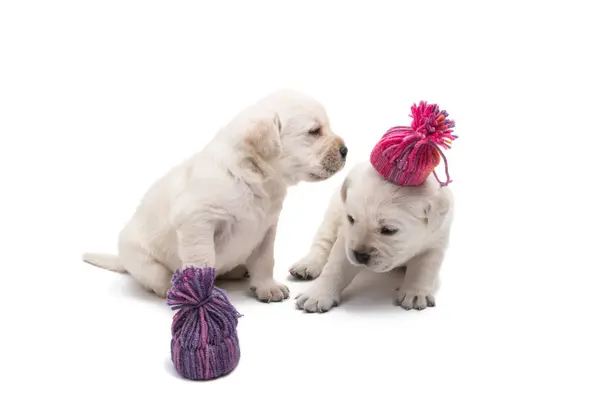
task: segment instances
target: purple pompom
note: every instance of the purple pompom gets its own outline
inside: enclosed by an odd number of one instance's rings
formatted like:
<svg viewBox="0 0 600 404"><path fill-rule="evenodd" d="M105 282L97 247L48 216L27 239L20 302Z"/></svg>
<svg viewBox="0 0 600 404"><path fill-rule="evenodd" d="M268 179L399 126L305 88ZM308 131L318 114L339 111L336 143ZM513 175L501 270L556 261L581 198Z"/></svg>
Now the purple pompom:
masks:
<svg viewBox="0 0 600 404"><path fill-rule="evenodd" d="M231 372L238 364L240 357L240 351L237 330L238 318L242 316L229 301L224 291L214 286L216 272L214 268L203 268L189 267L174 273L172 280L173 287L169 292L167 298L167 304L177 311L173 318L172 326L171 357L177 372L186 379L197 380L209 380L223 376Z"/></svg>

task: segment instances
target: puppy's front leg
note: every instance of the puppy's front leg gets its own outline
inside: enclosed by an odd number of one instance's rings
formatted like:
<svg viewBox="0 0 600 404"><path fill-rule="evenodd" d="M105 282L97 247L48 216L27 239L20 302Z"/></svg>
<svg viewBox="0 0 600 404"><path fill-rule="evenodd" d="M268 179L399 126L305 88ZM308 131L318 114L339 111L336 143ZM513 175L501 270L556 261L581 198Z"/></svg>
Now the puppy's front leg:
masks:
<svg viewBox="0 0 600 404"><path fill-rule="evenodd" d="M406 273L402 285L397 291L396 303L405 309L409 310L413 309L422 310L426 308L435 306L435 290L437 286L438 275L444 258L444 250L440 249L431 249L417 256L409 261L406 266Z"/></svg>
<svg viewBox="0 0 600 404"><path fill-rule="evenodd" d="M349 285L359 272L359 268L351 264L346 258L344 237L340 232L331 252L328 260L319 278L316 279L309 289L296 298L296 307L304 310L308 312L326 312L340 303L342 293Z"/></svg>
<svg viewBox="0 0 600 404"><path fill-rule="evenodd" d="M291 275L299 279L311 280L319 277L328 260L330 254L337 237L341 222L340 218L345 217L343 210L343 205L339 194L335 193L332 198L322 221L313 238L312 244L309 253L303 258L294 264L289 271Z"/></svg>
<svg viewBox="0 0 600 404"><path fill-rule="evenodd" d="M289 290L286 286L275 281L273 276L274 268L274 247L277 225L273 225L267 232L263 240L253 252L246 264L250 280L251 291L254 293L257 299L263 302L279 302L289 298Z"/></svg>

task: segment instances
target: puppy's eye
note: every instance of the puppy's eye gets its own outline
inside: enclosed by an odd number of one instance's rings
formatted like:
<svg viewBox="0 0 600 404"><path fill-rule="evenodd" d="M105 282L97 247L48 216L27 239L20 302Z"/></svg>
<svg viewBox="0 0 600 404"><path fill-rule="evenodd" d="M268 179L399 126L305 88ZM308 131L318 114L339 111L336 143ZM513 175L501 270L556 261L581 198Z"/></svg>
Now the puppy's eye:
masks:
<svg viewBox="0 0 600 404"><path fill-rule="evenodd" d="M354 224L354 218L352 216L348 215L347 218L350 224Z"/></svg>
<svg viewBox="0 0 600 404"><path fill-rule="evenodd" d="M397 233L398 231L398 229L394 229L386 227L382 227L381 229L380 227L380 233L383 235L392 235Z"/></svg>
<svg viewBox="0 0 600 404"><path fill-rule="evenodd" d="M315 136L319 136L321 133L321 127L315 127L311 129L310 129L308 133L311 135Z"/></svg>

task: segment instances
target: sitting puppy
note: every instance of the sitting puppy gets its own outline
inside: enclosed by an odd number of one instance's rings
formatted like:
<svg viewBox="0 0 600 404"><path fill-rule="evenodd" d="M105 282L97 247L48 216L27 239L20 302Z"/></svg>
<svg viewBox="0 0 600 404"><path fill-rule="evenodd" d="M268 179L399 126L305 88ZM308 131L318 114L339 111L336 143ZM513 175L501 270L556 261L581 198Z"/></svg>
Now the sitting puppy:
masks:
<svg viewBox="0 0 600 404"><path fill-rule="evenodd" d="M303 181L313 182L325 180L343 168L348 150L341 138L333 133L324 107L309 96L290 90L282 90L269 95L242 111L220 130L205 148L170 171L149 189L131 219L120 233L118 245L118 256L92 253L84 253L83 260L93 265L119 272L128 272L145 288L164 298L171 287L171 279L174 272L187 266L207 266L216 268L218 277L222 277L232 270L242 274L247 270L252 291L261 302L281 301L289 297L288 287L273 280L274 246L279 216L288 187Z"/></svg>
<svg viewBox="0 0 600 404"><path fill-rule="evenodd" d="M289 272L297 278L308 279L318 278L307 291L297 297L296 306L308 312L325 312L338 304L342 293L362 268L380 274L404 266L406 271L403 283L397 291L396 303L408 310L415 309L421 310L435 305L435 294L439 272L448 242L453 215L453 200L451 192L447 187L442 188L434 178L430 177L421 186L403 187L386 180L368 162L358 165L351 170L339 191L334 194L323 221L314 238L311 249L307 256L294 265Z"/></svg>

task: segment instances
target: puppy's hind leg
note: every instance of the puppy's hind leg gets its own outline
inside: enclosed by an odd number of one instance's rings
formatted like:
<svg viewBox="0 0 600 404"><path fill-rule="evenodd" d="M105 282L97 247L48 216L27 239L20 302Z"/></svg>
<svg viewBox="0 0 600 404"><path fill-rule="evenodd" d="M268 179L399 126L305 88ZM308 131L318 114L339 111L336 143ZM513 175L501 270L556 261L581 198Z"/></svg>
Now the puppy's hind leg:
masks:
<svg viewBox="0 0 600 404"><path fill-rule="evenodd" d="M313 239L309 253L304 257L293 265L289 271L294 278L310 280L319 277L329 258L332 248L338 237L338 233L343 215L343 205L339 193L334 193L324 217Z"/></svg>
<svg viewBox="0 0 600 404"><path fill-rule="evenodd" d="M131 276L143 287L147 290L154 293L161 298L165 298L172 285L171 280L173 273L165 266L156 260L146 251L142 247L137 245L128 244L121 246L120 252L120 258L123 265Z"/></svg>

